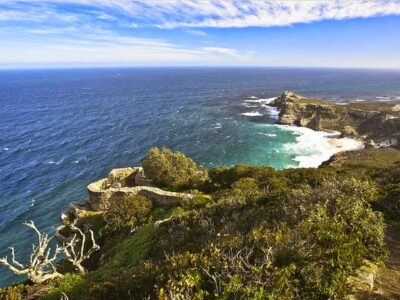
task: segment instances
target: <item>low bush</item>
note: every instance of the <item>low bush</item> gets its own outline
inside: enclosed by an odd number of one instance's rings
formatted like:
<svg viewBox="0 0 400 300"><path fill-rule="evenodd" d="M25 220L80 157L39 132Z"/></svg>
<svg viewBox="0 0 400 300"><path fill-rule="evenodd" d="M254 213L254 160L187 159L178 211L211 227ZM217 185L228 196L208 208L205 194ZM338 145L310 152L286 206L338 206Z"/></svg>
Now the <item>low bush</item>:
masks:
<svg viewBox="0 0 400 300"><path fill-rule="evenodd" d="M385 180L385 172L379 175L381 179L373 181L365 176L327 167L323 169L298 169L279 171L266 167L239 166L231 168L223 167L210 170L210 179L206 185L201 185L204 179L191 181L200 169L192 162L183 165L184 171L175 169L181 156L168 150L153 149L150 156L159 161L153 165L144 159L145 170L154 170L153 180L172 189L191 189L196 198L171 209L159 208L152 210L150 201L140 195L113 202L105 215L109 230L103 230L102 239L109 241L101 263L96 270L83 277L68 277L61 279L55 289L49 292L50 299L58 299L62 290L72 299L292 299L343 299L349 291L347 280L360 266L365 258L377 262L386 255L384 241L384 225L382 213L373 210L372 206L387 204L381 211L398 209L398 185L396 178L397 170L393 170ZM130 234L120 234L121 228L140 227ZM165 180L158 176L171 169L175 175ZM155 225L156 219L165 221Z"/></svg>
<svg viewBox="0 0 400 300"><path fill-rule="evenodd" d="M142 160L142 165L146 176L152 180L158 186L172 190L181 190L187 188L195 188L200 186L207 181L208 176L206 170L200 167L190 158L179 152L174 152L170 149L166 148L161 149L157 148L151 148L146 156Z"/></svg>
<svg viewBox="0 0 400 300"><path fill-rule="evenodd" d="M124 229L131 228L132 229L144 224L147 220L151 212L153 206L151 200L144 196L137 194L137 195L114 200L110 205L109 209L105 212L104 217L108 226L113 230Z"/></svg>

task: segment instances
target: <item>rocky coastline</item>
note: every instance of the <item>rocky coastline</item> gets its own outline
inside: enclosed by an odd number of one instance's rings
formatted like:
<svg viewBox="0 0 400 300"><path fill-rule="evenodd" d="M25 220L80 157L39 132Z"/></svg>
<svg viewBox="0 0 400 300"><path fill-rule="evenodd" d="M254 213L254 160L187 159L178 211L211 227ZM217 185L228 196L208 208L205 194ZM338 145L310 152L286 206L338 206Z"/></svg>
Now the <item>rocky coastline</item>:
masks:
<svg viewBox="0 0 400 300"><path fill-rule="evenodd" d="M277 121L278 124L291 125L311 128L318 131L339 132L342 137L354 138L363 142L366 148L400 147L400 104L390 103L364 102L366 103L335 103L318 99L307 98L303 96L290 91L286 91L279 97L269 104L278 108L280 112Z"/></svg>
<svg viewBox="0 0 400 300"><path fill-rule="evenodd" d="M143 195L152 201L155 207L162 207L166 208L179 205L185 201L189 201L193 199L193 194L172 192L155 187L152 181L145 177L142 167L125 167L111 170L107 177L91 183L87 186L88 196L87 200L83 203L73 202L69 203L69 210L61 214L61 219L62 225L56 228L54 236L61 243L69 241L74 233L68 230L71 224L75 224L81 219L89 215L97 214L105 212L113 201L117 201L125 197L133 196L137 194Z"/></svg>
<svg viewBox="0 0 400 300"><path fill-rule="evenodd" d="M348 156L360 155L366 151L368 153L374 149L374 154L381 153L380 148L389 148L387 152L391 149L400 147L400 105L388 103L349 103L345 105L330 102L318 99L311 99L290 91L286 91L269 104L279 109L277 124L305 127L318 131L331 132L333 137L330 142L332 146L339 149L343 146L340 138L351 138L362 142L367 150L354 150L355 155L347 154L348 151L339 152L323 163L322 166L337 165L349 160ZM84 203L71 202L68 211L61 214L62 225L56 229L55 237L61 242L69 241L70 237L65 229L70 225L89 214L104 212L111 202L127 196L141 194L151 199L155 206L168 207L179 205L184 201L194 198L192 194L170 192L155 187L152 181L146 177L141 167L127 167L111 170L107 177L87 185L88 197Z"/></svg>

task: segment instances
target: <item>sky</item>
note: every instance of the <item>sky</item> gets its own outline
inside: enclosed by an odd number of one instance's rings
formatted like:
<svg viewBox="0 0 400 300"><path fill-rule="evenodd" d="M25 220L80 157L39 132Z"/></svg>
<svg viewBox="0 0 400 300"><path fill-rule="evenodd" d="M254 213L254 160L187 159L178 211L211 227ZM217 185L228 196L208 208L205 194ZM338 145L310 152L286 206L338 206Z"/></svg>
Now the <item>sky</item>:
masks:
<svg viewBox="0 0 400 300"><path fill-rule="evenodd" d="M0 0L0 68L92 67L125 66L245 66L367 68L400 68L400 0L307 0L301 1L241 0L31 0L27 1L11 0Z"/></svg>

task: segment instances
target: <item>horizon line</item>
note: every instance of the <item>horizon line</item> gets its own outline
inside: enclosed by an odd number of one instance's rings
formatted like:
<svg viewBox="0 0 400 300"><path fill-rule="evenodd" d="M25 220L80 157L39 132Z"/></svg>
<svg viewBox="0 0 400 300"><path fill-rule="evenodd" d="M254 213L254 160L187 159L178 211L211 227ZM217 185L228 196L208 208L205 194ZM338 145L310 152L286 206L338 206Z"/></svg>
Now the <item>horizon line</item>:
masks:
<svg viewBox="0 0 400 300"><path fill-rule="evenodd" d="M244 65L240 66L234 65L167 65L138 65L126 66L98 65L92 66L43 66L21 67L4 67L0 66L0 71L13 71L46 70L72 70L95 69L166 69L171 68L178 69L191 68L196 69L215 68L219 68L254 69L321 69L344 70L379 70L396 71L400 71L400 67L354 67L350 66L346 67L318 66L270 66L266 65L264 66Z"/></svg>

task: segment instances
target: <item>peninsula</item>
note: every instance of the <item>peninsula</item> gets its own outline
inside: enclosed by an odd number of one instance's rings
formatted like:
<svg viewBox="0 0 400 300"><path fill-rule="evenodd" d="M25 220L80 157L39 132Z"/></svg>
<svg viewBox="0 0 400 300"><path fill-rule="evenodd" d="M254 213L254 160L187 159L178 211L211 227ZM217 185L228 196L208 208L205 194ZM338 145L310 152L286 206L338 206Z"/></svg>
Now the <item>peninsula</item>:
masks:
<svg viewBox="0 0 400 300"><path fill-rule="evenodd" d="M277 123L281 124L303 126L316 130L335 131L340 132L342 136L356 138L362 140L365 144L366 148L377 148L391 146L400 147L400 104L383 102L335 103L318 99L307 98L293 92L287 91L274 100L270 105L277 107L280 111Z"/></svg>
<svg viewBox="0 0 400 300"><path fill-rule="evenodd" d="M16 260L14 248L10 258L1 258L0 263L18 274L27 275L27 281L0 290L1 299L269 299L365 299L365 296L382 295L394 300L400 293L397 283L400 278L400 258L398 237L400 233L400 151L398 147L399 110L397 105L374 103L340 105L320 100L306 98L291 92L286 92L271 103L280 109L278 123L309 127L316 130L338 131L340 135L359 139L367 144L367 149L337 154L318 168L277 170L263 166L216 167L207 171L182 153L166 149L151 148L140 166L114 169L106 177L87 185L88 197L84 203L71 203L69 211L62 214L62 225L55 230L58 243L54 256L50 256L50 238L45 234L41 234L32 221L25 224L37 231L39 242L33 250L30 263L23 264ZM63 250L65 257L56 257Z"/></svg>

